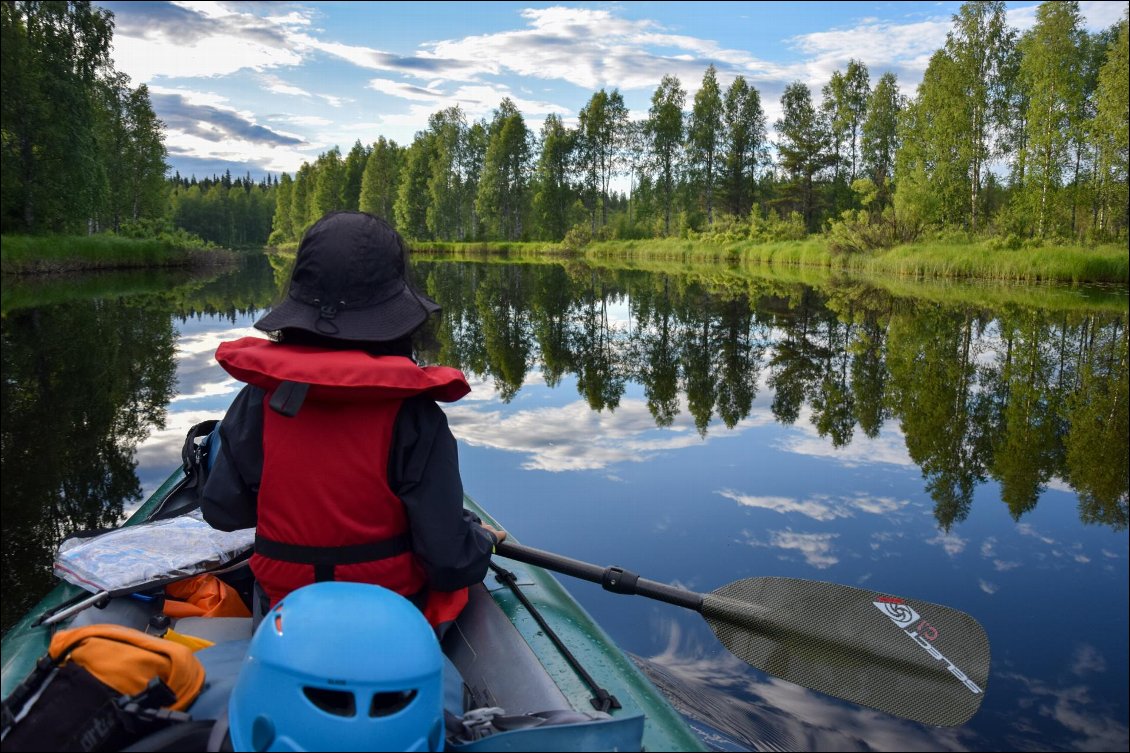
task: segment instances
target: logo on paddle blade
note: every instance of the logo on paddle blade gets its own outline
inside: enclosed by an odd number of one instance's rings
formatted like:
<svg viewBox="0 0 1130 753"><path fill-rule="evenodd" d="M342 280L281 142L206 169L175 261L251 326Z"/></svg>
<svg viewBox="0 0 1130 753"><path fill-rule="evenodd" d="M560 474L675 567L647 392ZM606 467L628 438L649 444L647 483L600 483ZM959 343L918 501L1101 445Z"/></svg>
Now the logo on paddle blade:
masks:
<svg viewBox="0 0 1130 753"><path fill-rule="evenodd" d="M981 694L983 690L946 657L932 644L940 636L937 628L921 618L917 612L899 598L882 596L872 604L897 625L916 643L935 659L944 662L947 670L974 694Z"/></svg>
<svg viewBox="0 0 1130 753"><path fill-rule="evenodd" d="M872 603L883 612L902 628L904 629L919 619L919 614L899 599L890 597L880 597L879 601Z"/></svg>

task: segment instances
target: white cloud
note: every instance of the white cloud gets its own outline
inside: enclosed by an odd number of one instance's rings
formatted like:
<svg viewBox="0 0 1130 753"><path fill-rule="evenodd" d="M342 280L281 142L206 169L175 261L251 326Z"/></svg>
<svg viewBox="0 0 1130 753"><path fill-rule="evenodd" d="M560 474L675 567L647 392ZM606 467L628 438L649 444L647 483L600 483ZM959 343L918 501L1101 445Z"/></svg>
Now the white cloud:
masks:
<svg viewBox="0 0 1130 753"><path fill-rule="evenodd" d="M275 94L279 94L308 97L312 94L301 88L288 83L276 75L264 74L259 77L263 84L265 90Z"/></svg>
<svg viewBox="0 0 1130 753"><path fill-rule="evenodd" d="M188 411L170 411L164 429L156 429L143 441L138 445L135 458L140 466L173 469L179 466L181 462L180 454L188 430L197 423L210 419L218 418L216 411L203 409Z"/></svg>
<svg viewBox="0 0 1130 753"><path fill-rule="evenodd" d="M797 513L818 521L827 521L839 518L853 517L856 512L860 512L883 515L890 515L909 505L909 501L901 501L886 497L874 497L860 493L852 497L833 497L825 495L814 495L804 500L788 497L745 495L731 489L725 489L714 492L747 507L770 510L783 514Z"/></svg>
<svg viewBox="0 0 1130 753"><path fill-rule="evenodd" d="M281 122L289 123L300 126L315 127L332 125L335 122L322 116L304 115L278 115L271 119Z"/></svg>
<svg viewBox="0 0 1130 753"><path fill-rule="evenodd" d="M1093 32L1107 29L1121 20L1126 12L1127 6L1126 2L1110 2L1106 0L1085 0L1079 3L1081 13L1085 21L1085 25L1088 30Z"/></svg>
<svg viewBox="0 0 1130 753"><path fill-rule="evenodd" d="M258 123L254 113L232 107L227 97L210 92L192 90L180 87L154 86L150 89L155 106L166 125L165 142L171 155L207 160L259 164L264 170L293 172L311 157L306 152L318 145L309 143L297 134L268 128Z"/></svg>
<svg viewBox="0 0 1130 753"><path fill-rule="evenodd" d="M1040 715L1049 718L1062 725L1071 733L1072 747L1077 750L1125 750L1129 732L1125 715L1108 714L1105 704L1098 702L1092 695L1091 689L1086 686L1067 686L1061 683L1050 685L1043 680L1012 673L1001 673L1000 679L1017 681L1023 685L1030 695L1018 698L1021 708L1036 706Z"/></svg>
<svg viewBox="0 0 1130 753"><path fill-rule="evenodd" d="M999 590L999 586L983 579L979 579L979 585L982 591L990 595L995 594Z"/></svg>
<svg viewBox="0 0 1130 753"><path fill-rule="evenodd" d="M909 467L917 466L907 452L903 434L890 423L884 426L881 435L873 439L857 432L847 446L835 447L829 438L820 437L818 431L811 423L812 411L806 404L801 411L800 416L788 434L775 441L775 447L783 451L814 457L830 459L848 467L855 467L879 463Z"/></svg>
<svg viewBox="0 0 1130 753"><path fill-rule="evenodd" d="M232 10L223 3L186 3L125 6L117 12L112 54L117 69L129 75L135 84L148 82L158 77L217 77L247 69L261 71L274 67L299 65L304 59L304 49L293 41L292 29L305 26L307 22L299 13L264 18Z"/></svg>
<svg viewBox="0 0 1130 753"><path fill-rule="evenodd" d="M429 84L429 88L379 78L370 80L369 86L377 91L414 102L405 112L380 115L379 124L406 127L423 126L431 114L443 109L458 106L469 120L489 118L505 98L509 98L525 117L537 119L551 113L568 116L570 109L548 102L528 99L517 96L507 87L499 85L477 84L462 85L450 91L444 91L434 88L435 84ZM537 128L536 124L527 123L528 127Z"/></svg>
<svg viewBox="0 0 1130 753"><path fill-rule="evenodd" d="M665 74L677 76L692 95L710 59L719 65L719 81L726 85L739 72L751 78L779 75L785 68L756 58L747 51L722 48L713 40L665 33L659 24L650 20L628 20L606 9L556 7L522 10L528 28L440 41L429 45L432 58L466 63L465 70L445 70L446 77L497 75L506 72L538 78L561 80L592 91L605 87L615 87L625 90L655 88Z"/></svg>
<svg viewBox="0 0 1130 753"><path fill-rule="evenodd" d="M952 557L957 555L964 551L968 541L953 533L945 533L939 532L937 536L926 541L926 543L940 545L947 554Z"/></svg>
<svg viewBox="0 0 1130 753"><path fill-rule="evenodd" d="M900 24L895 22L868 20L852 27L805 34L793 38L794 45L809 58L796 71L795 77L808 84L816 97L835 71L844 69L851 59L858 59L867 65L874 84L884 71L893 71L898 76L900 88L904 94L913 94L934 52L944 44L946 34L952 26L950 19L946 17Z"/></svg>
<svg viewBox="0 0 1130 753"><path fill-rule="evenodd" d="M817 569L825 569L839 563L839 558L833 554L833 542L840 534L832 533L798 533L791 530L771 531L769 541L762 541L748 531L742 532L748 545L761 548L773 548L799 553L807 564Z"/></svg>
<svg viewBox="0 0 1130 753"><path fill-rule="evenodd" d="M393 81L385 78L372 78L366 86L376 91L393 96L416 101L433 102L443 97L445 94L431 87L436 85L431 83L427 89L410 83Z"/></svg>
<svg viewBox="0 0 1130 753"><path fill-rule="evenodd" d="M709 435L703 440L695 429L693 419L684 405L673 425L664 429L656 428L654 419L643 400L623 399L614 413L593 411L586 402L578 400L563 406L536 408L506 413L464 400L444 409L453 432L461 443L527 455L522 468L555 472L604 469L625 462L643 462L662 452L738 436L753 423L741 422L731 431ZM491 383L472 384L472 397L478 393L482 400L490 399Z"/></svg>
<svg viewBox="0 0 1130 753"><path fill-rule="evenodd" d="M783 550L799 552L804 558L807 564L818 569L825 569L838 563L839 559L832 554L832 543L840 534L828 533L797 533L790 531L774 531L771 536L770 545Z"/></svg>
<svg viewBox="0 0 1130 753"><path fill-rule="evenodd" d="M1016 529L1020 534L1033 537L1038 539L1044 543L1050 545L1056 545L1056 540L1039 533L1031 524L1026 523L1022 523L1017 525Z"/></svg>
<svg viewBox="0 0 1130 753"><path fill-rule="evenodd" d="M1106 672L1106 661L1102 654L1093 646L1089 644L1082 644L1075 649L1072 661L1071 670L1074 674L1081 675L1092 673Z"/></svg>
<svg viewBox="0 0 1130 753"><path fill-rule="evenodd" d="M944 45L953 24L951 15L940 15L904 23L872 18L862 19L853 26L799 35L791 40L797 49L807 56L807 60L788 71L782 70L772 71L777 76L784 73L809 85L816 97L835 70L843 70L851 59L861 60L870 70L873 87L881 74L888 71L896 73L902 94L913 95L933 54ZM1126 7L1125 3L1107 2L1082 2L1080 8L1087 30L1094 31L1105 29L1120 20ZM1006 10L1008 24L1024 32L1035 24L1037 5L1033 4Z"/></svg>

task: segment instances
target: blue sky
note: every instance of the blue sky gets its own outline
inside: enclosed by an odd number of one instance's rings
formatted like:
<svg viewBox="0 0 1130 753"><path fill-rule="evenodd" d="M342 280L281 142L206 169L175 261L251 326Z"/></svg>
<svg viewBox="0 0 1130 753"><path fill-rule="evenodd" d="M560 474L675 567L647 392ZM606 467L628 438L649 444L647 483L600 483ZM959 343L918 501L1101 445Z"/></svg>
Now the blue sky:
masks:
<svg viewBox="0 0 1130 753"><path fill-rule="evenodd" d="M165 123L170 166L183 174L204 177L230 168L235 175L290 172L337 144L346 152L357 139L369 145L381 135L407 145L433 112L458 103L470 119L488 118L504 97L511 97L535 132L551 112L570 122L599 88L619 88L634 119L645 118L651 96L664 74L678 75L691 103L707 65L715 64L723 88L741 74L760 91L770 124L779 116L779 96L791 81L807 82L816 97L832 73L854 57L868 65L873 83L887 70L896 73L904 93L912 94L933 51L943 45L957 2L705 2L553 3L471 2L101 2L115 14L114 58L116 69L149 86L156 115ZM1121 19L1126 2L1081 2L1088 29L1100 30ZM1032 26L1036 2L1008 2L1010 22L1021 30Z"/></svg>

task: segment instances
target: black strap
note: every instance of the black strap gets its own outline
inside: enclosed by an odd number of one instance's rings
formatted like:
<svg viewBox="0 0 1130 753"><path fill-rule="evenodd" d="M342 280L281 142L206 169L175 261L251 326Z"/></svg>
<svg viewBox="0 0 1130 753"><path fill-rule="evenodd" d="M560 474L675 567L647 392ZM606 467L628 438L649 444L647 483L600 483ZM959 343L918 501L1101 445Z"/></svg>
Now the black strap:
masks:
<svg viewBox="0 0 1130 753"><path fill-rule="evenodd" d="M569 649L519 587L515 575L492 562L489 566L495 573L498 580L510 589L539 625L545 634L554 644L565 659L595 695L589 700L595 709L602 712L621 708L621 704L616 697L600 686Z"/></svg>
<svg viewBox="0 0 1130 753"><path fill-rule="evenodd" d="M269 403L271 409L286 417L294 417L302 406L310 386L309 383L282 381L272 394Z"/></svg>
<svg viewBox="0 0 1130 753"><path fill-rule="evenodd" d="M313 565L315 572L315 582L334 580L334 568L339 565L357 564L390 558L411 551L411 536L408 532L380 541L362 544L337 546L309 546L279 542L265 537L257 533L255 537L255 552L263 556L273 559L295 563Z"/></svg>

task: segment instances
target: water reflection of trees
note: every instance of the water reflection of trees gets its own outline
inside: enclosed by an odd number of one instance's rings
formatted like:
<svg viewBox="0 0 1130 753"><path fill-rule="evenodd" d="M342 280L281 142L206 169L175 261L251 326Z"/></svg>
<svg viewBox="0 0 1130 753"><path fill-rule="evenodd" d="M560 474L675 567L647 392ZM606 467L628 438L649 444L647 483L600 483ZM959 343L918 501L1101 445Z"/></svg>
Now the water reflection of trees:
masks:
<svg viewBox="0 0 1130 753"><path fill-rule="evenodd" d="M1081 518L1116 528L1126 527L1128 514L1127 314L1047 312L1013 305L995 311L976 305L902 300L870 287L844 285L827 290L747 281L741 285L709 285L677 275L560 266L417 263L417 272L444 307L436 351L426 357L492 378L503 400L512 400L536 363L549 386L573 373L579 393L594 410L615 410L629 381L639 383L657 427L670 426L684 405L704 437L715 417L730 428L749 415L763 376L773 393L770 409L778 422L791 425L806 414L819 435L836 447L849 446L857 430L870 439L878 437L887 421L896 421L904 436L909 456L920 467L940 525L947 529L967 517L976 487L990 477L999 483L1003 500L1016 520L1032 509L1052 479L1063 479L1078 493ZM627 311L627 321L611 321L611 311Z"/></svg>
<svg viewBox="0 0 1130 753"><path fill-rule="evenodd" d="M74 531L118 525L126 506L141 500L134 453L139 442L164 424L166 407L175 394L176 323L192 318L219 317L232 321L268 307L279 291L264 257L250 255L239 269L189 277L169 277L143 272L134 275L88 276L18 286L3 319L2 378L2 452L0 456L3 540L3 626L5 630L54 584L50 566L60 539Z"/></svg>
<svg viewBox="0 0 1130 753"><path fill-rule="evenodd" d="M161 426L175 384L175 334L166 305L132 299L103 299L9 312L3 324L2 372L3 388L2 468L3 586L3 626L9 627L52 585L51 563L58 540L72 531L117 525L126 504L140 500L141 489L135 471L134 448L155 426Z"/></svg>

